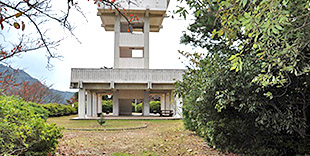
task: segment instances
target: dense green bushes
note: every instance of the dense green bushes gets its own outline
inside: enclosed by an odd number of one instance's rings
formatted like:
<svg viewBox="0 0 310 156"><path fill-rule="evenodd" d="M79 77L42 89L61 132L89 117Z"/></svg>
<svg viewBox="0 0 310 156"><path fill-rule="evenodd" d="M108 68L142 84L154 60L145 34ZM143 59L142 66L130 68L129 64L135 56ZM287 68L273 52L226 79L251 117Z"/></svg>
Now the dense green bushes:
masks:
<svg viewBox="0 0 310 156"><path fill-rule="evenodd" d="M158 113L161 109L161 105L160 101L150 101L150 112L153 113ZM142 103L139 103L137 106L137 112L143 113L142 112Z"/></svg>
<svg viewBox="0 0 310 156"><path fill-rule="evenodd" d="M106 113L109 112L109 113L113 112L113 104L112 100L102 100L102 112Z"/></svg>
<svg viewBox="0 0 310 156"><path fill-rule="evenodd" d="M176 86L176 92L183 98L183 105L184 121L186 128L196 132L207 141L211 146L221 150L236 153L243 155L301 155L310 154L310 73L303 73L299 71L291 72L286 72L280 68L276 68L275 64L267 61L272 54L266 52L266 57L258 56L250 51L242 51L242 59L235 64L242 62L238 72L231 70L230 56L241 53L236 46L227 46L227 41L224 37L212 36L212 31L221 29L221 22L214 16L219 8L215 2L213 6L208 5L202 6L196 1L190 1L191 6L200 5L195 9L201 13L194 23L190 25L189 29L190 33L184 35L182 39L183 43L201 47L206 49L207 53L204 55L193 53L195 54L183 53L190 61L188 63L188 70L183 76L182 82L178 82ZM309 47L302 49L302 53L307 54L304 58L292 59L285 59L280 55L275 55L278 62L284 61L291 62L298 60L295 66L300 67L306 64L309 65ZM248 38L241 33L236 35L240 42L247 41L245 46L250 50L253 46L253 40L248 40ZM271 75L276 75L273 77L257 77L257 75L266 74ZM289 81L279 81L275 83L272 81L281 79L286 77ZM255 78L262 78L259 83L254 83ZM282 49L278 45L270 44L271 47ZM267 40L272 42L276 38L271 38ZM269 70L264 70L266 66Z"/></svg>
<svg viewBox="0 0 310 156"><path fill-rule="evenodd" d="M45 108L48 112L48 116L50 117L54 117L68 115L75 114L77 113L78 105L77 103L74 103L72 107L72 105L66 105L54 103L49 103L51 104L41 104L43 108Z"/></svg>
<svg viewBox="0 0 310 156"><path fill-rule="evenodd" d="M113 112L113 104L112 100L107 100L109 101L103 100L102 103L102 112ZM161 108L161 106L160 101L150 101L150 112L152 113L159 112ZM140 104L137 104L137 112L142 113L142 103L138 103ZM136 104L132 103L132 112L135 112L135 105Z"/></svg>
<svg viewBox="0 0 310 156"><path fill-rule="evenodd" d="M261 88L251 82L258 68L259 64L254 64L254 61L245 61L243 71L236 73L229 70L229 66L223 57L216 56L214 57L207 57L200 60L199 69L191 69L183 76L183 82L177 83L177 92L182 95L184 104L183 110L185 126L189 129L195 131L209 142L212 147L226 151L248 155L285 155L310 154L310 133L309 129L310 111L310 107L306 107L310 104L310 75L305 75L298 77L290 76L292 84L287 86L285 89L276 87ZM265 96L267 92L273 92L273 99Z"/></svg>
<svg viewBox="0 0 310 156"><path fill-rule="evenodd" d="M19 98L13 97L0 96L0 151L1 155L48 155L48 153L52 153L57 146L58 143L58 139L62 138L61 128L60 130L55 124L47 124L45 120L47 116L46 111L39 106L33 103L26 102Z"/></svg>

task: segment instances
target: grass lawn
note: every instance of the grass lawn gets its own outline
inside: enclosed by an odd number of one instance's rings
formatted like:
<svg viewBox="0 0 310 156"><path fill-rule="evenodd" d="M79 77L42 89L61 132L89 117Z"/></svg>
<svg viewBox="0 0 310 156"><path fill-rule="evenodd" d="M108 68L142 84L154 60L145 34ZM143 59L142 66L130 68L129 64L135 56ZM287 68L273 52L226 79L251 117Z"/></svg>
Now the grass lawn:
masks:
<svg viewBox="0 0 310 156"><path fill-rule="evenodd" d="M69 120L77 116L73 115L72 116L56 117L49 118L47 121L49 123L56 123L58 126L68 128L91 128L98 129L96 128L109 129L120 129L125 128L140 127L146 125L146 122L139 120L106 120L106 123L102 126L100 126L96 120Z"/></svg>
<svg viewBox="0 0 310 156"><path fill-rule="evenodd" d="M207 146L207 144L199 137L187 130L184 130L183 123L181 120L107 120L107 124L111 127L127 127L139 125L148 125L147 128L133 130L119 131L71 131L65 130L63 139L61 139L57 150L57 155L105 155L111 156L125 155L123 156L132 155L158 156L167 155L202 155L224 155ZM76 121L68 120L74 116L54 118L47 119L49 123L56 123L57 125L66 127L85 128L90 125L96 125L95 121L82 120Z"/></svg>

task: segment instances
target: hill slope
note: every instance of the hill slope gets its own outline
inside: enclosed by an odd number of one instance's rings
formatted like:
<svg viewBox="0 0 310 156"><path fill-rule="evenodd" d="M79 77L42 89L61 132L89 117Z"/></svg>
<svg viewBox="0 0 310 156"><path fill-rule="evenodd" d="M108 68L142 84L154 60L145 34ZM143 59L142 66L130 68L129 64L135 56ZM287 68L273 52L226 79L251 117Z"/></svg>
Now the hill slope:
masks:
<svg viewBox="0 0 310 156"><path fill-rule="evenodd" d="M31 84L38 82L42 84L38 79L32 77L27 73L23 70L19 69L14 69L11 67L0 64L0 72L4 74L1 76L5 76L9 73L14 73L14 75L16 83L22 83L23 81L27 81ZM55 94L58 94L64 99L62 103L65 104L67 99L68 99L72 97L74 93L73 92L69 92L61 91L53 89L50 89L51 92Z"/></svg>

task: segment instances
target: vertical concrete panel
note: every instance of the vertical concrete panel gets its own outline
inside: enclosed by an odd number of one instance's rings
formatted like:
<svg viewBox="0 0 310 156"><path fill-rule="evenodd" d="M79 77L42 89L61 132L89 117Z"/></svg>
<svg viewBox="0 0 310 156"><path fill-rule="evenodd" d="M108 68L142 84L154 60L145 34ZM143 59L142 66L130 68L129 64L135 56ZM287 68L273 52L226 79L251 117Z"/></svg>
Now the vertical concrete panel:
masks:
<svg viewBox="0 0 310 156"><path fill-rule="evenodd" d="M176 110L175 117L182 118L183 116L183 111L182 113L183 109L183 106L182 99L178 97L175 97L176 106Z"/></svg>
<svg viewBox="0 0 310 156"><path fill-rule="evenodd" d="M97 116L97 95L94 91L92 94L92 108L93 108L92 112L92 116Z"/></svg>
<svg viewBox="0 0 310 156"><path fill-rule="evenodd" d="M120 99L119 102L119 114L122 115L131 115L132 113L132 99Z"/></svg>
<svg viewBox="0 0 310 156"><path fill-rule="evenodd" d="M144 18L144 67L145 69L149 69L149 35L150 29L149 14L149 10L147 10L146 16Z"/></svg>
<svg viewBox="0 0 310 156"><path fill-rule="evenodd" d="M78 117L81 118L85 118L85 89L81 88L80 90L79 88L79 97L78 101L79 99L78 112Z"/></svg>
<svg viewBox="0 0 310 156"><path fill-rule="evenodd" d="M150 95L149 91L144 91L144 96L143 111L143 116L149 116L150 112L150 106L149 101L150 103L150 99L149 95Z"/></svg>
<svg viewBox="0 0 310 156"><path fill-rule="evenodd" d="M170 96L170 92L167 92L166 95L166 105L165 106L166 110L171 110L171 101L169 100L171 100Z"/></svg>
<svg viewBox="0 0 310 156"><path fill-rule="evenodd" d="M120 92L117 91L113 92L113 116L119 116L119 93Z"/></svg>
<svg viewBox="0 0 310 156"><path fill-rule="evenodd" d="M92 101L91 103L92 99L92 93L89 91L87 91L87 117L91 117L92 115L92 103L91 105Z"/></svg>
<svg viewBox="0 0 310 156"><path fill-rule="evenodd" d="M98 94L98 103L97 101L98 105L98 113L102 113L102 94Z"/></svg>
<svg viewBox="0 0 310 156"><path fill-rule="evenodd" d="M115 15L115 19L114 30L115 31L114 34L115 32L114 39L114 68L119 68L119 64L120 52L119 53L120 49L120 45L119 47L120 43L120 17L117 13L117 15Z"/></svg>
<svg viewBox="0 0 310 156"><path fill-rule="evenodd" d="M161 94L160 96L161 104L161 110L166 110L165 105L165 94Z"/></svg>

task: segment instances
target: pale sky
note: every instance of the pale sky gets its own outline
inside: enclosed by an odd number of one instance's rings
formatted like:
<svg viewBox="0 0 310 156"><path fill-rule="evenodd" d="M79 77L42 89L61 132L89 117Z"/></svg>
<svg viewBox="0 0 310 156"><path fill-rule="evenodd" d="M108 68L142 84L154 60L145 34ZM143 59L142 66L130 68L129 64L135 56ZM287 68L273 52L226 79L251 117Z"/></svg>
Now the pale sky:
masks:
<svg viewBox="0 0 310 156"><path fill-rule="evenodd" d="M53 84L53 88L64 91L77 91L75 90L69 89L70 81L71 68L99 68L104 66L109 67L113 67L114 41L114 32L106 32L102 26L101 28L101 21L97 15L97 7L91 2L84 0L80 0L79 4L84 12L88 22L80 16L71 13L71 19L77 28L73 31L82 44L78 43L73 37L66 38L57 49L58 53L64 57L60 60L54 59L51 62L54 67L50 70L46 68L47 61L45 52L40 51L24 54L19 58L10 59L10 64L14 67L23 69L33 77L41 80L45 80L48 85ZM185 31L190 21L186 21L180 18L175 19L169 18L165 18L163 22L163 29L161 29L159 33L150 33L150 69L180 69L185 68L183 63L178 58L182 56L178 52L178 50L193 51L192 47L179 44L182 31ZM176 0L171 0L169 6L168 10L176 9L177 4ZM58 36L65 35L60 31L55 31L51 34Z"/></svg>

